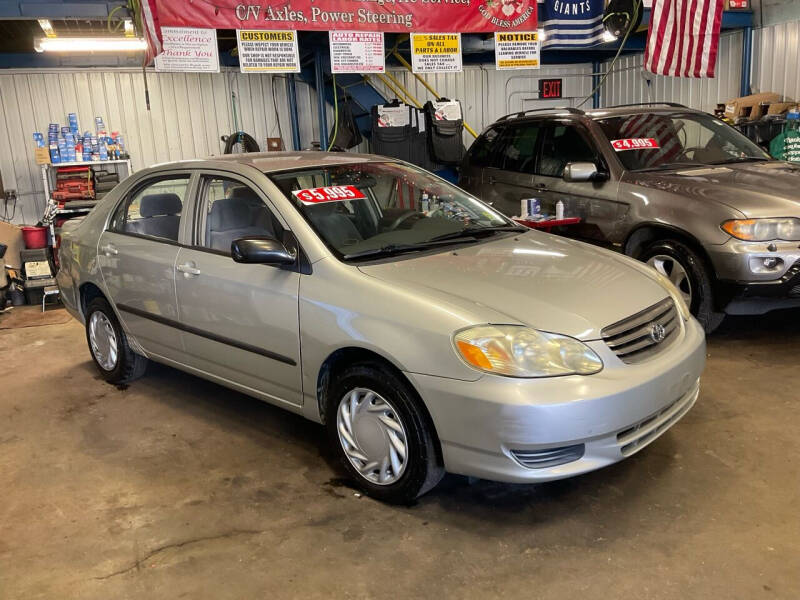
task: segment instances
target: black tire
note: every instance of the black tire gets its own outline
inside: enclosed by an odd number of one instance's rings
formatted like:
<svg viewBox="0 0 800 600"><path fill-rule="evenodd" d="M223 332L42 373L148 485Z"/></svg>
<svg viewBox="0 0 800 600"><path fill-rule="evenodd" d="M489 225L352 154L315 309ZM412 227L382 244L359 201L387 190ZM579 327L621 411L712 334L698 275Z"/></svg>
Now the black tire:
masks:
<svg viewBox="0 0 800 600"><path fill-rule="evenodd" d="M247 153L260 151L259 145L252 136L244 132L241 131L233 133L224 140L225 142L224 154L231 154L236 144L240 142L243 152Z"/></svg>
<svg viewBox="0 0 800 600"><path fill-rule="evenodd" d="M409 384L391 369L379 363L370 362L350 365L342 372L335 374L328 391L325 419L329 442L344 468L360 489L369 496L387 503L407 505L437 485L445 473L437 453L434 427L419 405L420 400ZM406 431L407 453L405 468L398 481L388 485L373 483L360 474L347 457L339 437L337 426L337 413L340 401L355 388L366 388L375 392L391 404Z"/></svg>
<svg viewBox="0 0 800 600"><path fill-rule="evenodd" d="M700 322L707 334L711 333L721 324L725 314L714 310L713 282L710 270L703 259L691 248L682 242L670 239L658 240L647 246L639 258L642 262L646 262L654 256L665 255L678 262L686 272L691 286L691 302L690 311Z"/></svg>
<svg viewBox="0 0 800 600"><path fill-rule="evenodd" d="M104 298L99 297L91 300L87 308L86 315L86 334L91 356L98 370L103 378L110 383L117 384L122 384L130 382L142 376L146 370L148 359L136 353L131 349L126 336L110 305ZM117 357L112 369L108 369L101 365L94 353L90 337L89 326L92 314L98 311L102 312L111 324L117 340Z"/></svg>

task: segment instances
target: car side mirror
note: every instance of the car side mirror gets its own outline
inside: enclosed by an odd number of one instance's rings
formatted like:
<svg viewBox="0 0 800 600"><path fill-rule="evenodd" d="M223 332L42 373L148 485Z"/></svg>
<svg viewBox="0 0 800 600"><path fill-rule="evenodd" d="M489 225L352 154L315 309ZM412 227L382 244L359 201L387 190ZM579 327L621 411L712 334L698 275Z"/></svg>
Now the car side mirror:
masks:
<svg viewBox="0 0 800 600"><path fill-rule="evenodd" d="M602 180L607 178L604 173L600 173L597 168L596 164L589 162L570 162L565 167L563 173L563 180L567 182L582 182Z"/></svg>
<svg viewBox="0 0 800 600"><path fill-rule="evenodd" d="M278 265L290 265L296 263L296 254L288 250L281 242L274 238L265 236L261 237L251 237L234 240L231 245L231 254L234 261L240 263Z"/></svg>

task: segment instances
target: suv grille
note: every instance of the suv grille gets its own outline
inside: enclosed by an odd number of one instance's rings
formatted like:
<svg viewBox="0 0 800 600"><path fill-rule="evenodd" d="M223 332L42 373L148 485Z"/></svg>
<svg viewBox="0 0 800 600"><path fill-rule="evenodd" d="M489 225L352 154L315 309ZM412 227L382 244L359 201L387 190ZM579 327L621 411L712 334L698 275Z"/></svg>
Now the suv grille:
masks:
<svg viewBox="0 0 800 600"><path fill-rule="evenodd" d="M624 362L630 364L640 363L659 353L671 344L678 335L679 331L679 320L677 310L671 297L660 302L632 316L604 328L601 332L602 338L612 351Z"/></svg>

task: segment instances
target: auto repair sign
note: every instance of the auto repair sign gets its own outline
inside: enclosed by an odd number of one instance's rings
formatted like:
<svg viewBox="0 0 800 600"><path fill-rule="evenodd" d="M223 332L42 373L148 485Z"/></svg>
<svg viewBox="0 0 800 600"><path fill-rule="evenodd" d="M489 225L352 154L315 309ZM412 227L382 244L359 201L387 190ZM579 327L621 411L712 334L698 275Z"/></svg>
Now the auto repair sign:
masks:
<svg viewBox="0 0 800 600"><path fill-rule="evenodd" d="M247 30L252 29L278 29L327 31L340 29L353 31L412 32L489 32L505 30L535 30L537 25L537 5L535 0L381 0L366 2L359 0L289 0L278 2L224 0L189 2L183 0L153 0L162 26Z"/></svg>

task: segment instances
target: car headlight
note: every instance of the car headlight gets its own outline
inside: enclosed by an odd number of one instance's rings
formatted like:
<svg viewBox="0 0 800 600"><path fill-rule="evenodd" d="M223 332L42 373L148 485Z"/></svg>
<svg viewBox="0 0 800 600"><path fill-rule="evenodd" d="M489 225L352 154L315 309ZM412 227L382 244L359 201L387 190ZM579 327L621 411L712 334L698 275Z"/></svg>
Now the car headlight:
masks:
<svg viewBox="0 0 800 600"><path fill-rule="evenodd" d="M528 327L513 325L481 325L459 331L454 334L454 344L458 353L467 364L481 371L506 376L525 378L546 377L576 374L587 375L599 372L603 367L602 361L592 349L576 339L567 336L539 331Z"/></svg>
<svg viewBox="0 0 800 600"><path fill-rule="evenodd" d="M800 219L794 218L765 218L761 219L751 219L729 220L722 223L721 228L727 233L737 239L748 241L769 241L773 240L796 241L800 240Z"/></svg>
<svg viewBox="0 0 800 600"><path fill-rule="evenodd" d="M691 315L690 309L679 289L665 276L653 268L652 269L661 285L668 291L676 305L683 320L688 320Z"/></svg>

